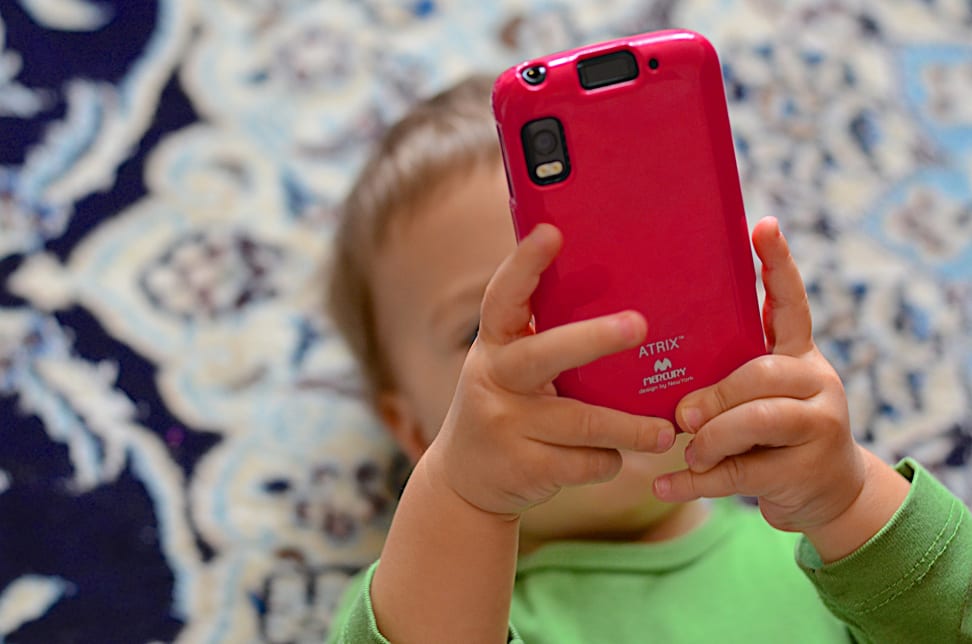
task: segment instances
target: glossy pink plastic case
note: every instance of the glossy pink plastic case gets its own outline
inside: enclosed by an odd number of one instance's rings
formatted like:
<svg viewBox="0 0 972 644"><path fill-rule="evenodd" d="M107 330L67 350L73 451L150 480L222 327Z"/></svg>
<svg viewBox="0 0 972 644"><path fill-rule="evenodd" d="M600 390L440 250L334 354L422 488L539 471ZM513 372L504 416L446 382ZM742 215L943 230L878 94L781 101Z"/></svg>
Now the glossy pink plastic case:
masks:
<svg viewBox="0 0 972 644"><path fill-rule="evenodd" d="M678 30L633 36L528 61L504 72L496 82L492 98L511 194L510 204L518 240L540 222L555 224L565 236L562 252L543 275L531 301L537 331L627 309L639 310L649 322L646 344L563 373L555 382L558 394L633 413L673 419L676 403L692 390L715 383L747 361L766 352L755 288L755 273L732 142L719 60L713 46L699 34ZM569 168L565 180L545 185L535 183L528 170L523 135L524 125L547 116L560 120ZM594 89L582 88L576 63L621 50L631 51L638 66L636 78ZM547 69L544 81L532 86L521 73L538 64Z"/></svg>

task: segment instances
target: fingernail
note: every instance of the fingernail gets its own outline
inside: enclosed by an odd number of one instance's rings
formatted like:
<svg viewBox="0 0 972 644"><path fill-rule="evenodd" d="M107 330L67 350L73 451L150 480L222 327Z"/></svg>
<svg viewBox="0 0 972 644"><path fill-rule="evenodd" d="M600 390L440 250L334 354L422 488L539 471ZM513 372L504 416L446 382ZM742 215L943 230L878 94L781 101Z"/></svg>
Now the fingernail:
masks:
<svg viewBox="0 0 972 644"><path fill-rule="evenodd" d="M675 441L675 432L673 427L666 427L659 432L657 439L656 451L661 452L665 452L671 448Z"/></svg>
<svg viewBox="0 0 972 644"><path fill-rule="evenodd" d="M533 231L534 235L539 237L540 240L549 240L551 241L561 236L559 229L549 223L547 224L540 224L535 227ZM542 243L547 243L547 241L543 241Z"/></svg>
<svg viewBox="0 0 972 644"><path fill-rule="evenodd" d="M688 408L683 412L682 417L687 429L695 431L701 426L703 418L701 410L697 408Z"/></svg>
<svg viewBox="0 0 972 644"><path fill-rule="evenodd" d="M635 315L631 313L626 313L616 317L616 325L621 332L625 340L632 341L640 340L642 331L639 321Z"/></svg>
<svg viewBox="0 0 972 644"><path fill-rule="evenodd" d="M691 441L685 449L684 454L684 459L686 463L691 469L695 462L694 445Z"/></svg>
<svg viewBox="0 0 972 644"><path fill-rule="evenodd" d="M654 483L654 489L655 495L659 498L667 497L671 490L671 482L667 475L656 479Z"/></svg>

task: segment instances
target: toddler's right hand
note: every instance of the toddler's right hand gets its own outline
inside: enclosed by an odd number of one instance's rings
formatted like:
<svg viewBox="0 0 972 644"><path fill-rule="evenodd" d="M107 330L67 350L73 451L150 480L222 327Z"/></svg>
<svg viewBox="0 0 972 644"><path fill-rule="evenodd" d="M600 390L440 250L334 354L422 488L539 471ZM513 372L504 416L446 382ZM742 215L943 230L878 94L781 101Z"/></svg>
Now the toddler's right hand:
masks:
<svg viewBox="0 0 972 644"><path fill-rule="evenodd" d="M666 452L674 442L674 427L664 419L641 417L558 397L551 381L562 371L583 365L605 355L638 346L646 336L646 322L638 312L629 311L566 325L535 334L531 326L530 297L541 275L557 255L563 241L560 232L552 225L540 224L501 265L489 283L482 304L480 330L462 368L457 389L442 428L424 456L431 474L476 508L489 513L515 517L528 508L553 497L562 487L608 481L618 473L622 462L619 450Z"/></svg>

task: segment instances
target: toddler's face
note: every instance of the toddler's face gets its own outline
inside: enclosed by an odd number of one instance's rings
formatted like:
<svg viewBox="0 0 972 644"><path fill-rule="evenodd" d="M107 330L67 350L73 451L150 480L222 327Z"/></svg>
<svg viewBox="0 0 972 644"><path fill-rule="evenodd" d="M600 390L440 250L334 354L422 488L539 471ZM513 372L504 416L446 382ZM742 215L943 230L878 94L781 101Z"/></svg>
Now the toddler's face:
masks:
<svg viewBox="0 0 972 644"><path fill-rule="evenodd" d="M409 221L392 229L375 265L374 284L377 329L396 389L381 395L379 402L384 419L408 455L415 461L434 437L444 419L454 393L463 361L477 330L480 304L488 281L503 259L514 249L515 242L502 165L480 168L445 187ZM684 468L681 443L664 455L623 453L624 465L618 477L609 483L567 489L547 503L529 510L522 519L523 543L575 537L629 537L638 535L673 508L656 500L651 491L651 483L658 474Z"/></svg>

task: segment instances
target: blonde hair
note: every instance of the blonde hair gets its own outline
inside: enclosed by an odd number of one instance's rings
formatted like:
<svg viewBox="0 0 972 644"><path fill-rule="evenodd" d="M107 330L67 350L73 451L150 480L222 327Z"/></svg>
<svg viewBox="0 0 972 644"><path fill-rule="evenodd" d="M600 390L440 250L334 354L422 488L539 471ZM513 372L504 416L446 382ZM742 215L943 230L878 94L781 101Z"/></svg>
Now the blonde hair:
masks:
<svg viewBox="0 0 972 644"><path fill-rule="evenodd" d="M328 313L347 342L362 370L370 401L374 402L378 393L395 387L377 334L372 284L372 268L394 222L407 221L425 204L430 195L465 172L500 159L498 140L490 109L491 77L473 76L416 105L384 134L358 176L343 204L329 268Z"/></svg>

